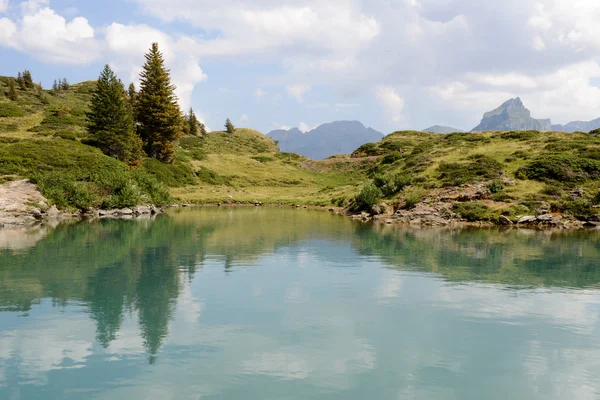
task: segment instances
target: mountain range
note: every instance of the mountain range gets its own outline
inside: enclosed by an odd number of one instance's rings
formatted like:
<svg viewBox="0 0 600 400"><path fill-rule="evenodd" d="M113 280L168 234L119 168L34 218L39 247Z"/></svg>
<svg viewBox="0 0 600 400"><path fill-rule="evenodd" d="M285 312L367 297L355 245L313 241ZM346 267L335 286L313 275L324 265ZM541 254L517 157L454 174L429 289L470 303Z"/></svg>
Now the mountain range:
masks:
<svg viewBox="0 0 600 400"><path fill-rule="evenodd" d="M365 127L363 124L357 121L336 121L338 122L327 123L305 133L301 132L298 128L294 128L287 130L275 130L268 133L269 137L277 142L282 152L296 153L315 160L323 159L338 154L347 154L351 153L363 144L370 142L379 142L384 136L384 134L373 129Z"/></svg>
<svg viewBox="0 0 600 400"><path fill-rule="evenodd" d="M356 121L338 121L324 124L308 132L304 133L297 128L270 131L267 136L278 142L281 151L295 153L317 160L322 159L338 154L349 154L365 143L380 141L385 135ZM574 132L579 131L587 132L600 128L600 118L589 121L573 121L564 125L552 124L550 119L536 119L531 117L531 112L525 106L520 98L516 97L508 100L497 108L484 114L480 124L471 130L471 132L498 130L525 130ZM453 127L434 125L422 131L442 134L446 134L464 131Z"/></svg>

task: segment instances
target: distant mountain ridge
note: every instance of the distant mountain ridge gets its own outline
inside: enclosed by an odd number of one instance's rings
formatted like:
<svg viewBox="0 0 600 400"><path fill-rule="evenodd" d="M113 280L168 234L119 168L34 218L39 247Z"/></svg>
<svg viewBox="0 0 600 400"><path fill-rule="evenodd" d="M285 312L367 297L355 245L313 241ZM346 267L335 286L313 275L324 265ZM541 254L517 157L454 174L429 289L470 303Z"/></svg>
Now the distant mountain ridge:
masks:
<svg viewBox="0 0 600 400"><path fill-rule="evenodd" d="M589 121L573 121L568 123L564 125L557 124L552 126L552 131L558 131L572 133L577 131L588 132L600 128L600 118Z"/></svg>
<svg viewBox="0 0 600 400"><path fill-rule="evenodd" d="M380 141L384 136L384 134L373 129L365 127L360 121L337 121L335 122L323 124L309 132L303 133L297 128L293 128L289 130L275 130L268 133L267 136L277 141L281 151L286 152L296 153L312 159L319 160L338 154L349 154L365 143Z"/></svg>
<svg viewBox="0 0 600 400"><path fill-rule="evenodd" d="M505 102L499 107L494 110L485 113L479 125L471 131L474 132L496 130L527 130L548 131L552 130L551 119L535 119L531 117L531 113L524 105L520 98L518 97Z"/></svg>

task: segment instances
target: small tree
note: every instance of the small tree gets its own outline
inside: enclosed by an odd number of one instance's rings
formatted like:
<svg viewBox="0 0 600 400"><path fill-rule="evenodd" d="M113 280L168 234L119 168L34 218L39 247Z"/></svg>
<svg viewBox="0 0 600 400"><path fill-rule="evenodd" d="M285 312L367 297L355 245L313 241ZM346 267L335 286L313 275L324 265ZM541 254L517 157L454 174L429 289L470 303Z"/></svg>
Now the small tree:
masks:
<svg viewBox="0 0 600 400"><path fill-rule="evenodd" d="M12 101L16 101L18 98L15 82L13 79L9 79L9 87L8 98Z"/></svg>
<svg viewBox="0 0 600 400"><path fill-rule="evenodd" d="M225 126L227 133L232 134L235 132L235 128L230 119L228 118L227 118L224 126Z"/></svg>
<svg viewBox="0 0 600 400"><path fill-rule="evenodd" d="M198 121L192 108L191 107L187 116L186 121L188 126L187 130L190 135L197 136L199 135L199 121Z"/></svg>
<svg viewBox="0 0 600 400"><path fill-rule="evenodd" d="M128 88L127 94L130 106L133 112L135 113L135 110L137 98L138 94L133 83L130 83L129 87Z"/></svg>
<svg viewBox="0 0 600 400"><path fill-rule="evenodd" d="M27 88L34 88L34 83L33 81L31 72L29 70L25 70L23 73L23 78L24 84L26 87Z"/></svg>
<svg viewBox="0 0 600 400"><path fill-rule="evenodd" d="M201 137L205 137L207 134L206 128L204 124L201 122L199 122L199 133Z"/></svg>
<svg viewBox="0 0 600 400"><path fill-rule="evenodd" d="M18 84L20 90L26 90L25 80L24 80L21 72L18 72L17 80L17 84Z"/></svg>
<svg viewBox="0 0 600 400"><path fill-rule="evenodd" d="M87 115L89 121L88 130L97 142L98 146L105 154L118 159L132 166L138 166L141 158L141 141L135 133L133 117L125 96L125 90L122 83L115 75L107 64L99 77L96 89L92 95L90 110Z"/></svg>
<svg viewBox="0 0 600 400"><path fill-rule="evenodd" d="M181 113L175 93L175 86L171 84L169 70L165 68L164 60L157 43L153 43L151 49L145 56L146 60L140 78L140 89L136 102L136 118L138 132L144 143L144 149L149 156L166 163L172 162L174 155L174 149L171 143L179 138L182 133L182 124Z"/></svg>
<svg viewBox="0 0 600 400"><path fill-rule="evenodd" d="M64 91L68 91L70 89L70 85L65 77L61 82L60 80L60 89Z"/></svg>
<svg viewBox="0 0 600 400"><path fill-rule="evenodd" d="M58 81L55 79L53 83L52 90L54 93L55 94L59 91L60 87Z"/></svg>

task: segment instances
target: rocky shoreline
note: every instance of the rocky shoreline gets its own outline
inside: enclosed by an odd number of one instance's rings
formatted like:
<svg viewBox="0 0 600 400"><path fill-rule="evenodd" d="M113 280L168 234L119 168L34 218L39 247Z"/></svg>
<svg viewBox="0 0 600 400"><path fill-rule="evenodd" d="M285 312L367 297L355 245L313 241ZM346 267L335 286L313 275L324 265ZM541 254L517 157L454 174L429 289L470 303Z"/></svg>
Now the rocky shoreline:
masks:
<svg viewBox="0 0 600 400"><path fill-rule="evenodd" d="M123 219L148 218L164 212L164 208L160 208L152 205L109 210L92 209L85 212L74 212L59 210L55 206L51 206L38 190L36 185L26 180L6 182L0 186L0 228L20 228L43 224L53 224L63 221L86 219Z"/></svg>
<svg viewBox="0 0 600 400"><path fill-rule="evenodd" d="M383 203L372 208L371 212L352 213L341 207L319 207L296 205L291 207L324 210L349 217L355 220L393 225L436 227L485 227L498 226L533 229L600 229L600 215L592 216L584 221L578 220L573 217L549 212L548 207L541 206L535 215L524 215L514 219L502 215L495 221L469 222L452 211L454 202L466 202L485 199L487 194L483 188L476 185L460 189L455 188L438 193L435 198L428 198L410 209L405 209ZM57 223L70 220L119 219L138 219L151 218L164 212L166 208L150 205L108 210L95 209L84 212L59 211L55 206L51 206L38 190L37 186L25 180L7 182L0 186L0 228L18 228ZM211 206L244 206L243 204L218 203ZM245 206L264 206L259 201ZM172 205L172 207L190 207L190 204ZM274 207L282 204L273 204Z"/></svg>

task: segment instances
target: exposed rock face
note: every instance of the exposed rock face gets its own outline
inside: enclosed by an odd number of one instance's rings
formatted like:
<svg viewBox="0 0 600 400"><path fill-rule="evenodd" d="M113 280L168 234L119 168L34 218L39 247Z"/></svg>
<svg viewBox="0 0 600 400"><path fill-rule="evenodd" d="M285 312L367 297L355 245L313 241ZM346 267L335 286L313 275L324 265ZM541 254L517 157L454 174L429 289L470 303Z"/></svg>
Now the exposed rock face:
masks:
<svg viewBox="0 0 600 400"><path fill-rule="evenodd" d="M552 130L552 125L550 119L535 119L531 117L531 113L524 105L519 97L508 100L495 110L485 113L480 124L472 130L473 132L495 130L529 130L548 131Z"/></svg>
<svg viewBox="0 0 600 400"><path fill-rule="evenodd" d="M7 226L28 226L36 224L38 221L44 218L45 211L50 208L47 201L37 189L37 186L25 180L8 182L0 186L0 227Z"/></svg>
<svg viewBox="0 0 600 400"><path fill-rule="evenodd" d="M458 132L463 132L465 131L456 128L445 126L435 125L430 127L423 130L424 132L428 132L442 134L448 134Z"/></svg>
<svg viewBox="0 0 600 400"><path fill-rule="evenodd" d="M370 128L366 128L363 124L357 121L339 121L330 123L324 124L306 133L302 133L299 129L295 128L288 130L278 130L270 132L267 136L277 141L281 151L285 152L296 153L315 160L323 159L338 154L349 154L362 145L366 143L380 141L384 136L382 133Z"/></svg>

